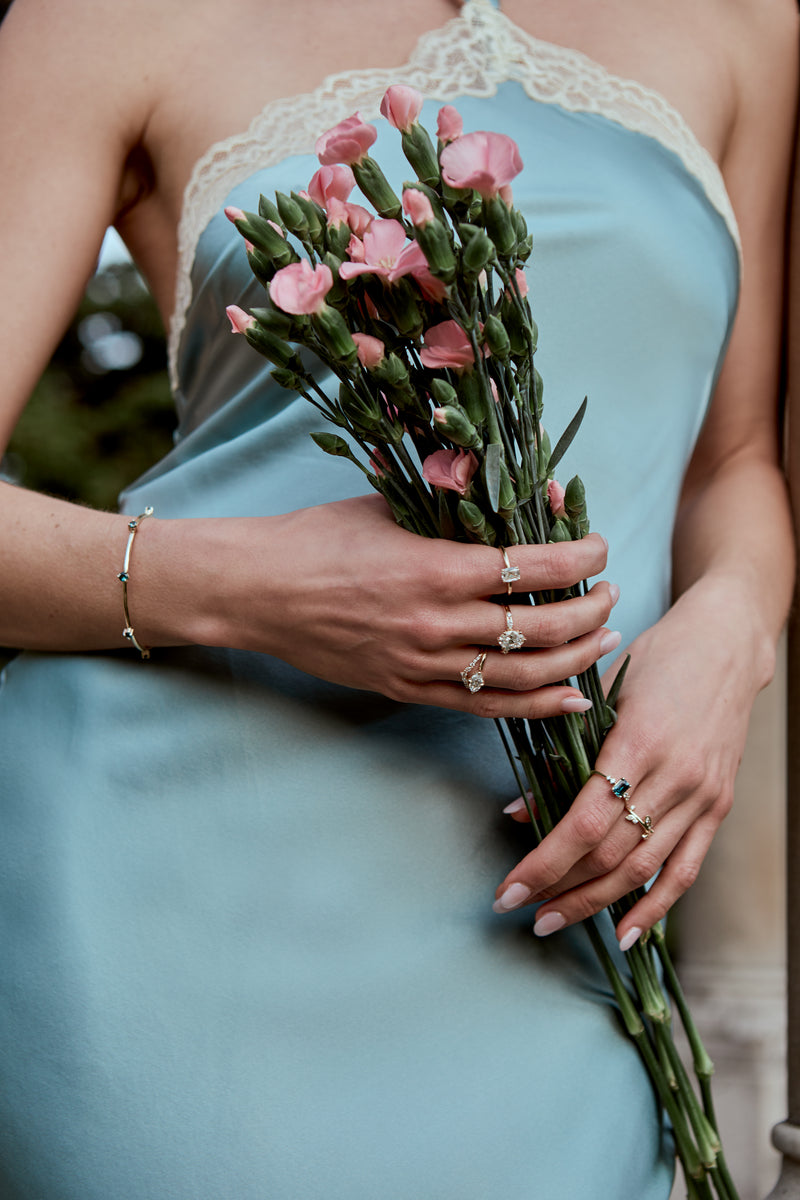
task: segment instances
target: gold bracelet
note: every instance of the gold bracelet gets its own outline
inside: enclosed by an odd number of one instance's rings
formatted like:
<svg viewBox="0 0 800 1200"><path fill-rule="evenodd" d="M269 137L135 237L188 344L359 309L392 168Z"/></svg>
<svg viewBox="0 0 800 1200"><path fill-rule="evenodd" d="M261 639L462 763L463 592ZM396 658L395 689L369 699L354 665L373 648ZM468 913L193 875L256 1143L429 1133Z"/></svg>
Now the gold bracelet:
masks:
<svg viewBox="0 0 800 1200"><path fill-rule="evenodd" d="M149 659L150 655L149 648L142 646L136 638L129 613L127 588L130 577L130 557L135 536L142 521L153 514L153 506L148 506L139 516L128 521L129 534L126 546L122 570L117 577L122 584L123 590L123 605L126 624L122 636L128 640L139 652L142 659Z"/></svg>

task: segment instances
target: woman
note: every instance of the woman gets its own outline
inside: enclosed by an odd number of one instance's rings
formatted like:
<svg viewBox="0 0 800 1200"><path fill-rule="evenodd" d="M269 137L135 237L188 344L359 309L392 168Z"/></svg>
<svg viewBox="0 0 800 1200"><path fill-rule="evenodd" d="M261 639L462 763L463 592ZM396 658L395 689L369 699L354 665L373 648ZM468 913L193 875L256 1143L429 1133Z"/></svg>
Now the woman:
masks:
<svg viewBox="0 0 800 1200"><path fill-rule="evenodd" d="M11 663L0 691L3 789L4 1194L30 1200L146 1197L667 1197L670 1153L634 1050L625 1042L580 930L572 926L661 870L647 895L616 928L623 951L688 888L730 801L752 699L772 675L775 642L789 604L791 539L776 442L783 212L795 95L796 19L790 0L647 6L413 0L378 15L368 1L132 6L16 0L0 36L4 434L7 438L88 277L105 227L114 222L140 265L169 324L180 426L176 449L122 497L123 516L86 510L7 486L2 487L0 641L30 650ZM431 127L442 102L457 104L467 127L503 129L520 143L527 170L514 188L536 240L533 277L549 423L555 433L589 391L591 410L572 455L586 481L594 526L608 537L610 582L597 581L586 598L529 612L518 623L528 645L515 655L490 654L485 688L474 694L461 687L460 671L496 637L500 561L496 550L429 543L393 526L378 498L357 497L358 479L321 457L306 433L319 425L300 403L270 383L256 355L224 332L225 304L258 302L224 204L254 209L258 193L306 185L315 135L358 108L372 117L386 85L413 83L429 97L422 119ZM491 724L475 718L585 709L580 693L557 682L621 645L632 653L617 723L597 766L630 779L656 833L644 842L603 779L592 778L560 825L533 853L511 844L496 813L511 796ZM515 550L521 590L565 585L606 571L606 542L593 533L582 543ZM382 129L375 157L405 175L391 130ZM118 576L126 561L125 622Z"/></svg>

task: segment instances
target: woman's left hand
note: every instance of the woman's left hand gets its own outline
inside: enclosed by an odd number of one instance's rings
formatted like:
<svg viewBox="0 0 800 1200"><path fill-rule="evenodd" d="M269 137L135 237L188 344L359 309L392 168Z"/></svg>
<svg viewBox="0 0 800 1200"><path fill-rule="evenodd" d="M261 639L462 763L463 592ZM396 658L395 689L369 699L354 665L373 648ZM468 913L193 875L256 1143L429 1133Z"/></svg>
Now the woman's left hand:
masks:
<svg viewBox="0 0 800 1200"><path fill-rule="evenodd" d="M763 664L774 657L759 644L755 620L724 579L713 583L705 579L691 587L656 625L644 632L630 647L631 660L618 705L618 721L604 743L595 768L606 775L632 784L627 801L641 818L651 817L652 833L644 839L642 826L626 818L626 806L606 780L592 775L558 825L507 877L497 889L495 911L503 912L545 900L536 915L535 933L545 935L590 916L660 874L647 893L620 922L616 933L623 949L629 949L641 933L654 925L692 884L719 825L732 805L734 779L742 754L753 700L772 674ZM621 662L617 661L604 681L608 688ZM526 820L525 809L512 815Z"/></svg>

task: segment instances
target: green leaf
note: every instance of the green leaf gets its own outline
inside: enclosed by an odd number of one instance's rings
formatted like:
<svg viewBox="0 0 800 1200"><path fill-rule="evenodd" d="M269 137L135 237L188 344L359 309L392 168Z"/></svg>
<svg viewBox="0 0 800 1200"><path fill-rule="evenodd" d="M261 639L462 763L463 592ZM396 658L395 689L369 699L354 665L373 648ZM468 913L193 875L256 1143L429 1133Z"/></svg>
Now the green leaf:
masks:
<svg viewBox="0 0 800 1200"><path fill-rule="evenodd" d="M616 705L625 675L631 660L631 656L627 655L615 678L608 695L606 699L606 707L610 709L615 713Z"/></svg>
<svg viewBox="0 0 800 1200"><path fill-rule="evenodd" d="M501 476L502 446L498 443L490 443L486 449L484 461L484 480L491 509L495 513L499 511L499 503Z"/></svg>
<svg viewBox="0 0 800 1200"><path fill-rule="evenodd" d="M547 473L550 474L566 452L578 431L585 415L588 399L585 397L577 412L562 435L551 455L547 465Z"/></svg>

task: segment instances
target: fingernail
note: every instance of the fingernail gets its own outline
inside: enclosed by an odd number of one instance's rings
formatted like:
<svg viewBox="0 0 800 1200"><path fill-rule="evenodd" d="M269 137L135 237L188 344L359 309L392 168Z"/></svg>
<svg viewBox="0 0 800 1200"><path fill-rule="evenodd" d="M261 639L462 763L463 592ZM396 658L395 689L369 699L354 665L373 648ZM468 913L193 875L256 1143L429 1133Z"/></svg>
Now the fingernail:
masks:
<svg viewBox="0 0 800 1200"><path fill-rule="evenodd" d="M603 535L599 535L604 543L607 551L609 549L609 545L608 541Z"/></svg>
<svg viewBox="0 0 800 1200"><path fill-rule="evenodd" d="M500 913L504 913L516 909L527 901L532 895L531 889L520 883L512 883L492 905L493 911Z"/></svg>
<svg viewBox="0 0 800 1200"><path fill-rule="evenodd" d="M513 814L527 809L527 805L525 799L520 796L505 806L502 810L504 814Z"/></svg>
<svg viewBox="0 0 800 1200"><path fill-rule="evenodd" d="M600 649L602 654L607 654L616 648L620 643L622 639L622 634L618 631L608 631L602 638L600 642Z"/></svg>
<svg viewBox="0 0 800 1200"><path fill-rule="evenodd" d="M568 697L563 700L560 705L561 711L566 713L573 712L585 712L592 708L592 701L585 697L579 696L577 697Z"/></svg>
<svg viewBox="0 0 800 1200"><path fill-rule="evenodd" d="M562 914L555 911L551 911L537 919L534 925L533 931L535 935L541 937L546 936L563 928L566 924L566 920Z"/></svg>
<svg viewBox="0 0 800 1200"><path fill-rule="evenodd" d="M609 584L609 589L612 607L617 603L620 593L619 585L613 583Z"/></svg>
<svg viewBox="0 0 800 1200"><path fill-rule="evenodd" d="M638 941L642 933L642 929L635 926L630 928L626 934L619 940L619 946L621 951L626 952Z"/></svg>

